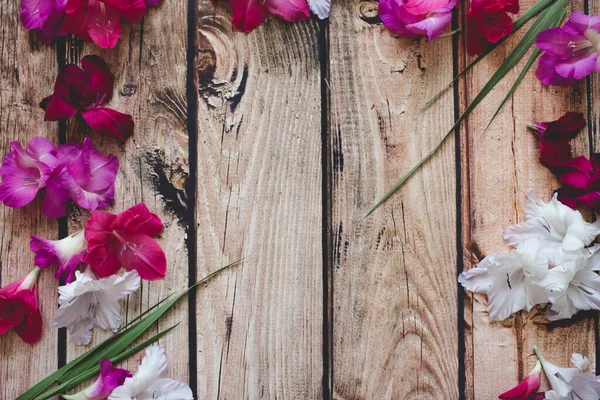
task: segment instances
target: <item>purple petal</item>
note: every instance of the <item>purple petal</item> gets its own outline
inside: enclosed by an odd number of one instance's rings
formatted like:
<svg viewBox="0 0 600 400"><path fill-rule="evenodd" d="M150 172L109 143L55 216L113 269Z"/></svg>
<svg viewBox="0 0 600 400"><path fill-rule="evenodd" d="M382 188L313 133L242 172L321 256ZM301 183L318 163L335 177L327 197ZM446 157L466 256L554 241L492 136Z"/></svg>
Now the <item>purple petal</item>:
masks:
<svg viewBox="0 0 600 400"><path fill-rule="evenodd" d="M441 35L451 23L452 19L452 12L442 12L440 13L433 13L427 18L419 22L406 25L406 29L414 33L421 35L426 35L430 41Z"/></svg>
<svg viewBox="0 0 600 400"><path fill-rule="evenodd" d="M55 169L46 183L46 193L43 205L42 206L42 211L48 218L59 218L67 215L67 202L69 198L69 193L63 188L64 184L64 175L67 173L64 165Z"/></svg>
<svg viewBox="0 0 600 400"><path fill-rule="evenodd" d="M134 124L131 116L111 109L98 107L93 109L87 110L81 113L84 119L94 132L102 136L111 137L115 138L123 142L133 134Z"/></svg>
<svg viewBox="0 0 600 400"><path fill-rule="evenodd" d="M556 72L562 77L568 79L580 80L586 77L592 73L596 67L600 55L597 53L593 53L589 54L584 54L574 57L569 60L562 60L557 63L555 67Z"/></svg>
<svg viewBox="0 0 600 400"><path fill-rule="evenodd" d="M399 34L413 38L418 35L410 31L405 27L408 25L417 23L422 20L422 16L416 16L406 11L401 3L397 0L381 0L379 3L379 15L384 25Z"/></svg>
<svg viewBox="0 0 600 400"><path fill-rule="evenodd" d="M556 27L540 32L537 37L536 42L537 47L557 57L564 59L571 59L573 52L573 46L584 45L582 44L590 43L584 35L575 35L566 31L560 27Z"/></svg>
<svg viewBox="0 0 600 400"><path fill-rule="evenodd" d="M20 175L11 175L3 177L3 181L0 185L0 199L6 206L14 208L20 208L30 203L36 196L40 188L40 184L39 177L28 175L27 173L32 171L28 171Z"/></svg>
<svg viewBox="0 0 600 400"><path fill-rule="evenodd" d="M539 66L536 72L536 77L543 83L547 85L568 86L573 84L577 81L573 78L565 78L558 74L556 70L556 64L561 61L556 57L549 53L545 53L540 57L540 61Z"/></svg>
<svg viewBox="0 0 600 400"><path fill-rule="evenodd" d="M86 250L85 240L83 237L83 232L59 240L49 240L31 235L30 249L35 253L35 265L41 268L46 268L54 266L58 266L55 276L57 280L63 277L68 284L73 281L75 271L80 262Z"/></svg>
<svg viewBox="0 0 600 400"><path fill-rule="evenodd" d="M42 29L46 21L50 16L54 10L54 0L21 0L21 8L20 17L25 29Z"/></svg>
<svg viewBox="0 0 600 400"><path fill-rule="evenodd" d="M583 34L585 31L590 29L600 33L600 16L595 16L587 15L579 11L574 11L571 15L568 20L562 28L569 32Z"/></svg>

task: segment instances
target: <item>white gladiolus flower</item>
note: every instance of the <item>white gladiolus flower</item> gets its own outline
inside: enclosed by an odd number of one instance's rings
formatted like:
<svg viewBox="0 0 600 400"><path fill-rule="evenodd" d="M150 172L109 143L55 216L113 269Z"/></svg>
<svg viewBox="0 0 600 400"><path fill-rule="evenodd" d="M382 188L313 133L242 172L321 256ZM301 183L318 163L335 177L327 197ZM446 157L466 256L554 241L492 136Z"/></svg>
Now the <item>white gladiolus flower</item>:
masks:
<svg viewBox="0 0 600 400"><path fill-rule="evenodd" d="M546 303L549 295L545 289L537 285L538 281L542 280L548 272L548 260L540 248L541 243L536 239L528 239L520 244L510 254L489 256L480 262L476 268L461 273L458 280L466 289L476 293L482 293L488 295L488 310L491 320L502 321L517 311L524 310L530 311L533 306Z"/></svg>
<svg viewBox="0 0 600 400"><path fill-rule="evenodd" d="M54 319L53 328L67 327L72 341L79 345L86 345L91 341L93 327L97 326L103 329L109 329L116 333L121 324L121 307L119 301L140 288L141 279L136 271L127 272L121 276L114 275L99 280L88 266L84 273L76 271L76 280L69 284L59 287L59 307Z"/></svg>
<svg viewBox="0 0 600 400"><path fill-rule="evenodd" d="M591 245L594 240L600 233L600 220L593 223L586 222L579 211L574 210L558 201L556 193L548 204L535 197L534 192L530 189L527 193L528 198L525 207L525 213L526 221L509 227L504 231L504 237L510 245L515 246L530 238L538 239L544 252L552 265L559 265L572 260L581 254L585 253L585 248Z"/></svg>
<svg viewBox="0 0 600 400"><path fill-rule="evenodd" d="M108 399L111 400L150 400L154 399L169 400L193 400L193 395L189 386L181 382L166 377L167 360L165 355L163 349L157 346L148 347L145 356L135 375L131 378L126 379L122 386L117 387L111 394Z"/></svg>
<svg viewBox="0 0 600 400"><path fill-rule="evenodd" d="M597 400L600 396L600 378L596 376L593 372L582 372L588 367L589 363L587 358L579 354L573 354L571 360L576 368L562 368L552 364L543 358L538 349L534 347L536 354L551 385L552 389L545 394L546 400Z"/></svg>

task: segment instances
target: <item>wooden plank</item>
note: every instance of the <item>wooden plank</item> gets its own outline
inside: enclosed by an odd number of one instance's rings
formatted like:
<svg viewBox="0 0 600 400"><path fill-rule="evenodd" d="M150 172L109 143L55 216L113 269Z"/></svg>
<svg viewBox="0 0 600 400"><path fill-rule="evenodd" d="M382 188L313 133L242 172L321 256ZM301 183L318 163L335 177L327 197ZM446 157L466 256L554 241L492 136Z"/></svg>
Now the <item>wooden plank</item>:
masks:
<svg viewBox="0 0 600 400"><path fill-rule="evenodd" d="M198 228L198 275L202 276L218 267L243 258L243 264L217 278L207 290L198 292L198 394L200 399L322 398L323 359L322 350L322 271L321 114L320 73L316 25L314 21L286 25L272 18L263 27L248 35L232 31L227 4L202 1L199 8L199 35L197 64L199 81L197 218Z"/></svg>
<svg viewBox="0 0 600 400"><path fill-rule="evenodd" d="M17 0L0 3L0 37L3 44L0 48L0 149L2 156L9 151L8 143L15 140L25 146L28 140L36 136L48 137L53 143L58 143L58 127L56 123L44 123L44 112L37 106L47 91L52 89L57 70L55 48L38 42L35 35L23 29L19 17L20 4ZM38 283L38 295L44 324L42 340L32 346L24 343L13 331L0 336L0 399L13 399L57 368L57 330L50 328L57 302L57 282L53 279L54 271L42 271ZM0 204L0 216L2 228L0 232L0 287L25 277L34 268L34 255L29 248L30 234L56 239L58 235L58 224L41 214L42 194L38 200L21 209L11 209Z"/></svg>
<svg viewBox="0 0 600 400"><path fill-rule="evenodd" d="M548 201L559 183L539 162L539 146L533 134L528 131L527 125L532 122L558 119L565 111L586 110L586 91L584 83L571 88L544 87L538 80L532 70L487 133L483 133L500 102L520 72L517 67L470 117L461 132L462 204L464 265L466 269L474 267L484 256L508 252L509 248L502 238L502 232L508 226L523 220L526 189L533 188L539 198ZM589 315L576 318L573 322L548 325L542 310L519 314L501 323L489 323L486 297L467 293L465 303L466 341L466 399L495 398L523 378L535 364L532 348L536 344L552 362L566 366L570 363L571 352L585 353L593 364L595 359L594 320ZM468 75L461 89L462 110L466 102L475 96L524 32L509 41L509 45L497 50ZM583 133L575 141L575 154L587 154L589 150L587 134ZM528 9L535 1L521 1L522 10ZM583 9L582 2L576 1L570 6L574 9ZM461 59L461 68L465 66L468 56Z"/></svg>
<svg viewBox="0 0 600 400"><path fill-rule="evenodd" d="M79 141L89 135L100 151L118 155L120 166L115 188L115 204L109 211L117 213L144 201L150 210L160 216L166 227L159 242L167 256L167 273L164 279L156 281L143 281L140 291L130 297L122 309L124 320L133 318L169 294L179 292L188 286L188 256L186 246L186 194L184 190L189 174L188 155L186 77L187 25L173 21L186 21L187 9L185 2L166 1L157 9L151 9L141 22L134 25L126 24L116 49L103 50L91 43L84 43L72 38L67 43L67 63L76 63L87 54L98 54L109 64L115 76L114 96L108 107L131 114L136 125L134 135L123 145L112 139L103 139L93 134L81 120L70 119L67 137L68 141ZM169 375L174 379L189 383L188 324L188 310L185 298L154 328L153 333L179 323L178 327L158 343L165 349L169 365ZM93 342L88 346L76 346L68 339L68 361L112 334L95 328ZM90 213L74 209L69 215L69 232L83 229ZM144 354L125 362L125 367L135 371Z"/></svg>
<svg viewBox="0 0 600 400"><path fill-rule="evenodd" d="M365 215L375 202L436 145L453 122L454 105L452 93L446 96L433 108L421 113L419 108L452 78L453 39L440 39L430 43L399 38L375 20L377 3L345 1L333 8L330 23L330 73L331 107L330 134L333 170L332 202L333 256L333 398L338 399L458 399L458 357L456 255L456 173L453 140L446 143L438 154L383 206L365 220Z"/></svg>

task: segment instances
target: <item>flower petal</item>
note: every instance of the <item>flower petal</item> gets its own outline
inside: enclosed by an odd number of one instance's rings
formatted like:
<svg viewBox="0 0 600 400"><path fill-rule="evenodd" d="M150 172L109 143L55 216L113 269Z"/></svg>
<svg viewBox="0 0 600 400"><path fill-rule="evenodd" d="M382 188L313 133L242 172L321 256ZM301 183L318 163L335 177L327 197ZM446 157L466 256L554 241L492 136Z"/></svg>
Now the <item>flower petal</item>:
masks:
<svg viewBox="0 0 600 400"><path fill-rule="evenodd" d="M94 132L102 136L115 138L122 142L125 142L127 138L133 135L134 123L131 116L108 108L99 107L80 112L82 117Z"/></svg>
<svg viewBox="0 0 600 400"><path fill-rule="evenodd" d="M104 104L110 100L113 94L114 77L105 61L100 57L93 55L89 55L84 57L81 61L82 68L85 73L89 75L89 91L96 94L95 104L99 105Z"/></svg>
<svg viewBox="0 0 600 400"><path fill-rule="evenodd" d="M230 4L232 11L232 25L238 30L247 33L252 31L264 23L268 15L267 9L260 0L231 0Z"/></svg>
<svg viewBox="0 0 600 400"><path fill-rule="evenodd" d="M289 22L295 22L305 20L310 17L310 13L307 0L265 0L264 5L270 13Z"/></svg>
<svg viewBox="0 0 600 400"><path fill-rule="evenodd" d="M136 270L142 279L147 280L156 280L164 277L166 270L166 257L163 251L156 241L147 235L126 230L115 230L111 239L114 253L122 266L127 270Z"/></svg>
<svg viewBox="0 0 600 400"><path fill-rule="evenodd" d="M150 212L144 203L140 203L119 214L114 221L113 226L116 229L128 230L145 234L151 237L159 236L162 233L164 226L160 218L155 214Z"/></svg>

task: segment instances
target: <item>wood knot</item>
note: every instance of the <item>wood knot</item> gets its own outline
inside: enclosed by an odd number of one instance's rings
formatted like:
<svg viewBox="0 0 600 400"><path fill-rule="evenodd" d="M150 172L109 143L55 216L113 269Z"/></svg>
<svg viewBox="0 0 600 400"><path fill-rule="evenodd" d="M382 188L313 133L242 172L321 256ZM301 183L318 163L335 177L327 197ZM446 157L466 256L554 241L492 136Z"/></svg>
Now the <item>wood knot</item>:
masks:
<svg viewBox="0 0 600 400"><path fill-rule="evenodd" d="M379 3L372 1L362 1L359 5L359 15L360 19L370 24L377 24L381 23L378 13L378 9Z"/></svg>
<svg viewBox="0 0 600 400"><path fill-rule="evenodd" d="M121 89L120 92L121 95L127 97L133 96L135 94L137 87L137 85L132 83L130 84L124 84Z"/></svg>

